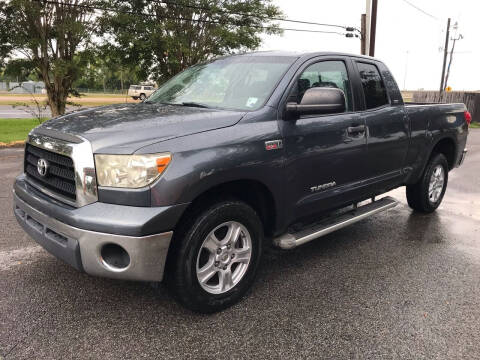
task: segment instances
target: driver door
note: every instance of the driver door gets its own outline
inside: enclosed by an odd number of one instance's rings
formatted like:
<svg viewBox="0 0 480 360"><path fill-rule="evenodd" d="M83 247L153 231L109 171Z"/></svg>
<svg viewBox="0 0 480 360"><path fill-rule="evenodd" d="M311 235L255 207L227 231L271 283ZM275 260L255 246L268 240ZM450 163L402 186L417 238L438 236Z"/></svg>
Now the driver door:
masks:
<svg viewBox="0 0 480 360"><path fill-rule="evenodd" d="M290 215L291 221L349 203L359 196L359 184L367 175L366 163L367 147L365 127L365 120L356 112L353 90L348 71L352 66L349 58L330 58L321 61L317 60L304 65L299 71L296 79L290 87L285 103L295 101L299 105L306 90L313 87L331 87L343 90L346 102L346 111L341 113L304 115L292 120L286 118L281 123L287 160L285 184L289 208L296 210Z"/></svg>

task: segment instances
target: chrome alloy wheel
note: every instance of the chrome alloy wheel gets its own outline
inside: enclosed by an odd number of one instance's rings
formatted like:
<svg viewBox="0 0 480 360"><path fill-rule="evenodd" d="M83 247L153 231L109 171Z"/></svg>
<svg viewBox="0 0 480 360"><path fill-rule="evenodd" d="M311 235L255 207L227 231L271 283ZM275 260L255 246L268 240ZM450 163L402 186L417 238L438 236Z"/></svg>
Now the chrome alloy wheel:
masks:
<svg viewBox="0 0 480 360"><path fill-rule="evenodd" d="M201 247L197 256L196 269L197 278L202 288L209 293L214 294L221 294L227 292L239 283L246 273L249 265L252 254L252 243L250 235L245 226L238 222L234 221L229 221L218 226L207 235Z"/></svg>
<svg viewBox="0 0 480 360"><path fill-rule="evenodd" d="M443 190L445 179L445 175L443 166L437 165L434 169L430 178L429 185L428 193L429 201L433 204L439 200Z"/></svg>

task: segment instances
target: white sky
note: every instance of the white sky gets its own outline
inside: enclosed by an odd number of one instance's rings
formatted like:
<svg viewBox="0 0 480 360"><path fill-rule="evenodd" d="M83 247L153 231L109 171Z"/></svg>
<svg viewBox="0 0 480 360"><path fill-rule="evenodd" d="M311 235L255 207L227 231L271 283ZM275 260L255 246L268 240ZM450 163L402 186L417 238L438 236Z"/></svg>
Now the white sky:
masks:
<svg viewBox="0 0 480 360"><path fill-rule="evenodd" d="M375 56L385 62L394 75L401 89L439 89L440 83L447 18L452 17L452 25L458 20L458 32L465 37L456 43L449 83L453 90L480 90L480 0L407 0L437 18L436 20L415 9L403 0L378 0L377 34ZM360 27L360 15L365 12L366 0L273 0L273 3L280 7L288 18L292 19ZM285 31L282 36L263 36L264 40L260 50L331 51L337 51L360 54L360 40L356 38L347 38L337 35ZM336 29L282 22L281 27L288 27L324 30Z"/></svg>

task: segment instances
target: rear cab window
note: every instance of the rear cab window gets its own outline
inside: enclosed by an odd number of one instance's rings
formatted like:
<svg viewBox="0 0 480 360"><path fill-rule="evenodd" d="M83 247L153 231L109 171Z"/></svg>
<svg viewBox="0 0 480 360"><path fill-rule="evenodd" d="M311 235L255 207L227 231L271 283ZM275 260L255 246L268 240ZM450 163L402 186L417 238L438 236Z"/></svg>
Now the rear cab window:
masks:
<svg viewBox="0 0 480 360"><path fill-rule="evenodd" d="M389 101L385 85L381 77L378 69L375 65L367 63L357 62L357 66L359 73L363 91L365 100L366 109L373 109L381 107L389 104Z"/></svg>

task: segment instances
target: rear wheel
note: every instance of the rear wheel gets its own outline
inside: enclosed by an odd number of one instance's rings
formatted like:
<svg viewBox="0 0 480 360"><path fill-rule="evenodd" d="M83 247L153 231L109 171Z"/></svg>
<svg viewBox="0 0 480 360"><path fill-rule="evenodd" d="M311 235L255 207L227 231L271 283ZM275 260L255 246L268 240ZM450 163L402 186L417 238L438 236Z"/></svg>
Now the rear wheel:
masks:
<svg viewBox="0 0 480 360"><path fill-rule="evenodd" d="M263 230L262 224L256 212L247 204L239 201L225 201L209 207L202 211L180 226L173 241L166 277L168 287L181 304L194 311L205 313L210 313L222 310L234 304L244 296L251 286L255 278L262 252Z"/></svg>
<svg viewBox="0 0 480 360"><path fill-rule="evenodd" d="M413 209L420 212L430 213L436 210L442 201L448 182L448 171L449 169L447 160L443 154L434 154L430 160L421 178L416 184L408 185L406 191L408 204Z"/></svg>

